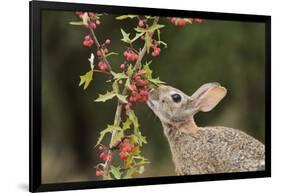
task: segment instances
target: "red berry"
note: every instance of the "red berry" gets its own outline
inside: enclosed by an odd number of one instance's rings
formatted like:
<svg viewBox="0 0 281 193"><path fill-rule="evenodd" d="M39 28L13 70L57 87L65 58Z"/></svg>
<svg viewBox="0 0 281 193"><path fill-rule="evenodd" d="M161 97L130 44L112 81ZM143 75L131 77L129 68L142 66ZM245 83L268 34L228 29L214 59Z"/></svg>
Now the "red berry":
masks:
<svg viewBox="0 0 281 193"><path fill-rule="evenodd" d="M145 22L143 20L139 20L138 26L142 28L145 27Z"/></svg>
<svg viewBox="0 0 281 193"><path fill-rule="evenodd" d="M101 159L104 160L105 159L107 155L103 152L99 155L100 160Z"/></svg>
<svg viewBox="0 0 281 193"><path fill-rule="evenodd" d="M177 23L178 26L183 26L187 23L186 22L184 18L180 18Z"/></svg>
<svg viewBox="0 0 281 193"><path fill-rule="evenodd" d="M121 65L120 63L120 68L124 70L126 66L123 62Z"/></svg>
<svg viewBox="0 0 281 193"><path fill-rule="evenodd" d="M149 93L145 90L141 90L140 93L141 96L147 96L148 94Z"/></svg>
<svg viewBox="0 0 281 193"><path fill-rule="evenodd" d="M106 71L108 68L107 64L103 61L100 61L98 64L99 69L102 71Z"/></svg>
<svg viewBox="0 0 281 193"><path fill-rule="evenodd" d="M205 20L204 19L196 18L193 20L198 23L203 23Z"/></svg>
<svg viewBox="0 0 281 193"><path fill-rule="evenodd" d="M99 49L97 52L97 56L100 57L101 55L101 51Z"/></svg>
<svg viewBox="0 0 281 193"><path fill-rule="evenodd" d="M96 29L96 24L95 23L92 23L88 24L88 26L89 28Z"/></svg>
<svg viewBox="0 0 281 193"><path fill-rule="evenodd" d="M119 155L122 160L126 160L128 157L126 153L122 152L121 151Z"/></svg>
<svg viewBox="0 0 281 193"><path fill-rule="evenodd" d="M87 47L91 47L94 43L94 41L92 40L84 40L83 43L83 45Z"/></svg>
<svg viewBox="0 0 281 193"><path fill-rule="evenodd" d="M104 147L103 146L99 146L99 150L102 150L100 151L104 150Z"/></svg>
<svg viewBox="0 0 281 193"><path fill-rule="evenodd" d="M87 35L83 38L86 40L91 40L91 38L92 40L91 35Z"/></svg>
<svg viewBox="0 0 281 193"><path fill-rule="evenodd" d="M148 83L148 81L146 80L141 80L137 81L136 85L142 87L147 85Z"/></svg>
<svg viewBox="0 0 281 193"><path fill-rule="evenodd" d="M102 176L104 175L104 172L100 170L96 170L96 176L99 176L97 177Z"/></svg>
<svg viewBox="0 0 281 193"><path fill-rule="evenodd" d="M174 17L171 19L171 23L174 24L175 24L177 19Z"/></svg>
<svg viewBox="0 0 281 193"><path fill-rule="evenodd" d="M103 50L106 55L108 53L108 49L106 48L103 49Z"/></svg>
<svg viewBox="0 0 281 193"><path fill-rule="evenodd" d="M110 154L108 154L106 158L106 160L111 161L112 159L112 155Z"/></svg>
<svg viewBox="0 0 281 193"><path fill-rule="evenodd" d="M127 51L124 51L123 54L124 57L127 57L128 53Z"/></svg>
<svg viewBox="0 0 281 193"><path fill-rule="evenodd" d="M94 17L94 13L92 12L88 12L88 16L90 17Z"/></svg>
<svg viewBox="0 0 281 193"><path fill-rule="evenodd" d="M108 38L105 42L105 44L109 45L111 42L110 38L109 40Z"/></svg>

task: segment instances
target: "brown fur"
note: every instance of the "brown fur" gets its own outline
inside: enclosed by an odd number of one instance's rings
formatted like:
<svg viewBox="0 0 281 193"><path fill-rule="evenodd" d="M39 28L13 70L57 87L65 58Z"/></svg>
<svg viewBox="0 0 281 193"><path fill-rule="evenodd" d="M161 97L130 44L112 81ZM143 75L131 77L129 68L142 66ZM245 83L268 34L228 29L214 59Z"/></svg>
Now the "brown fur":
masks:
<svg viewBox="0 0 281 193"><path fill-rule="evenodd" d="M209 83L204 85L190 97L177 89L168 86L164 86L150 92L148 104L150 107L161 120L165 135L168 140L172 154L176 174L183 175L236 172L265 170L265 152L264 145L254 138L239 130L225 127L197 127L193 119L194 114L201 110L208 111L214 107L226 94L226 90L218 84ZM170 97L171 93L179 93L182 97L181 103L174 104Z"/></svg>

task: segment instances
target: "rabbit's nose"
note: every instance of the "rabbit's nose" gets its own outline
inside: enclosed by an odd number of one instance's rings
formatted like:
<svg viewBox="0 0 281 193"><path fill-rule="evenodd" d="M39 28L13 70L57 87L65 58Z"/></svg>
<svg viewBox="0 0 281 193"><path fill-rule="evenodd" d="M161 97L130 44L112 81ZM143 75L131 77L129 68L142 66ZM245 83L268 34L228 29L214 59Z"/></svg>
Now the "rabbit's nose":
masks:
<svg viewBox="0 0 281 193"><path fill-rule="evenodd" d="M158 90L154 88L151 88L149 91L149 99L152 100L157 101L159 98Z"/></svg>

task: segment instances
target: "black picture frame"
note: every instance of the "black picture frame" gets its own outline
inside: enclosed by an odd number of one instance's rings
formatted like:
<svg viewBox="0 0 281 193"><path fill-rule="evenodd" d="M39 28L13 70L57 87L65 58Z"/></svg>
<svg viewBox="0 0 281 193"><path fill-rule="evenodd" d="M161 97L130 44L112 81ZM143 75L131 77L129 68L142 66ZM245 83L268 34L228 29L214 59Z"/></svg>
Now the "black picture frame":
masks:
<svg viewBox="0 0 281 193"><path fill-rule="evenodd" d="M31 1L29 10L30 12L30 62L30 97L29 101L30 107L30 132L30 148L29 152L30 156L29 169L29 192L48 191L73 190L78 189L101 188L145 185L175 183L191 182L206 181L223 180L267 177L271 177L271 16L225 13L193 11L147 8L118 6L114 6L87 4L38 1ZM42 10L60 10L75 11L79 10L88 11L94 10L98 12L105 12L115 14L144 14L164 16L173 16L178 17L183 16L188 17L188 16L218 20L240 21L259 22L265 23L265 51L266 55L265 60L265 106L265 121L266 131L265 135L266 161L266 166L264 171L232 173L210 174L186 176L179 176L159 177L115 180L79 182L46 184L42 184L41 179L41 25L41 16Z"/></svg>

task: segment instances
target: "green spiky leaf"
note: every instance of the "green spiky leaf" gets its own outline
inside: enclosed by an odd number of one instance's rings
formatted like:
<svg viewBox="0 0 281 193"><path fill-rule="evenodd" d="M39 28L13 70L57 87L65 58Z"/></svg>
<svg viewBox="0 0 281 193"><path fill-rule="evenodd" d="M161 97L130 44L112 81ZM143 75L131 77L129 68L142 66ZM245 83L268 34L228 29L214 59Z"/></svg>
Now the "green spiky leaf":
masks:
<svg viewBox="0 0 281 193"><path fill-rule="evenodd" d="M127 72L128 77L131 77L133 75L134 71L132 64L131 63L128 67Z"/></svg>
<svg viewBox="0 0 281 193"><path fill-rule="evenodd" d="M117 17L114 19L121 20L128 19L128 18L132 19L138 16L136 15L122 15Z"/></svg>
<svg viewBox="0 0 281 193"><path fill-rule="evenodd" d="M83 85L84 84L83 90L84 88L84 90L87 89L87 88L92 80L93 80L93 70L91 70L89 71L83 75L81 77L80 75L80 80L79 87Z"/></svg>
<svg viewBox="0 0 281 193"><path fill-rule="evenodd" d="M101 131L100 134L99 138L97 142L96 146L101 143L101 142L106 134L108 133L112 133L114 131L122 131L121 127L114 125L108 125L107 128Z"/></svg>
<svg viewBox="0 0 281 193"><path fill-rule="evenodd" d="M129 37L130 35L130 33L126 33L123 29L121 29L121 33L123 37L121 40L122 41L126 43L131 43L131 41Z"/></svg>
<svg viewBox="0 0 281 193"><path fill-rule="evenodd" d="M152 79L154 78L149 79L149 81L157 86L162 85L160 84L164 84L166 83L162 81L158 78L160 77L156 78Z"/></svg>
<svg viewBox="0 0 281 193"><path fill-rule="evenodd" d="M148 28L147 31L152 32L153 32L158 29L165 27L165 25L158 24L154 24Z"/></svg>
<svg viewBox="0 0 281 193"><path fill-rule="evenodd" d="M121 172L120 171L121 167L120 166L116 167L112 165L110 167L110 171L113 175L115 179L120 179L121 177Z"/></svg>
<svg viewBox="0 0 281 193"><path fill-rule="evenodd" d="M94 101L97 102L106 102L106 101L111 99L117 95L115 93L111 91L110 93L108 90L106 94L99 94L99 97Z"/></svg>
<svg viewBox="0 0 281 193"><path fill-rule="evenodd" d="M147 55L149 53L150 49L150 48L152 45L152 39L150 35L148 34L150 33L145 33L145 44L147 52Z"/></svg>
<svg viewBox="0 0 281 193"><path fill-rule="evenodd" d="M112 71L111 70L111 74L112 74L114 79L116 80L125 79L129 77L123 72L121 73L116 73Z"/></svg>
<svg viewBox="0 0 281 193"><path fill-rule="evenodd" d="M76 25L81 26L79 25L84 25L83 22L84 21L73 21L68 23L71 25Z"/></svg>
<svg viewBox="0 0 281 193"><path fill-rule="evenodd" d="M146 74L145 75L147 79L151 79L152 77L152 72L154 71L151 70L149 65L150 65L152 61L148 62L146 62L143 66L144 71L145 69Z"/></svg>
<svg viewBox="0 0 281 193"><path fill-rule="evenodd" d="M133 29L137 32L144 33L148 31L148 30L145 29L140 27L137 27Z"/></svg>
<svg viewBox="0 0 281 193"><path fill-rule="evenodd" d="M132 122L129 118L124 122L123 121L122 126L123 130L129 129L131 126Z"/></svg>

